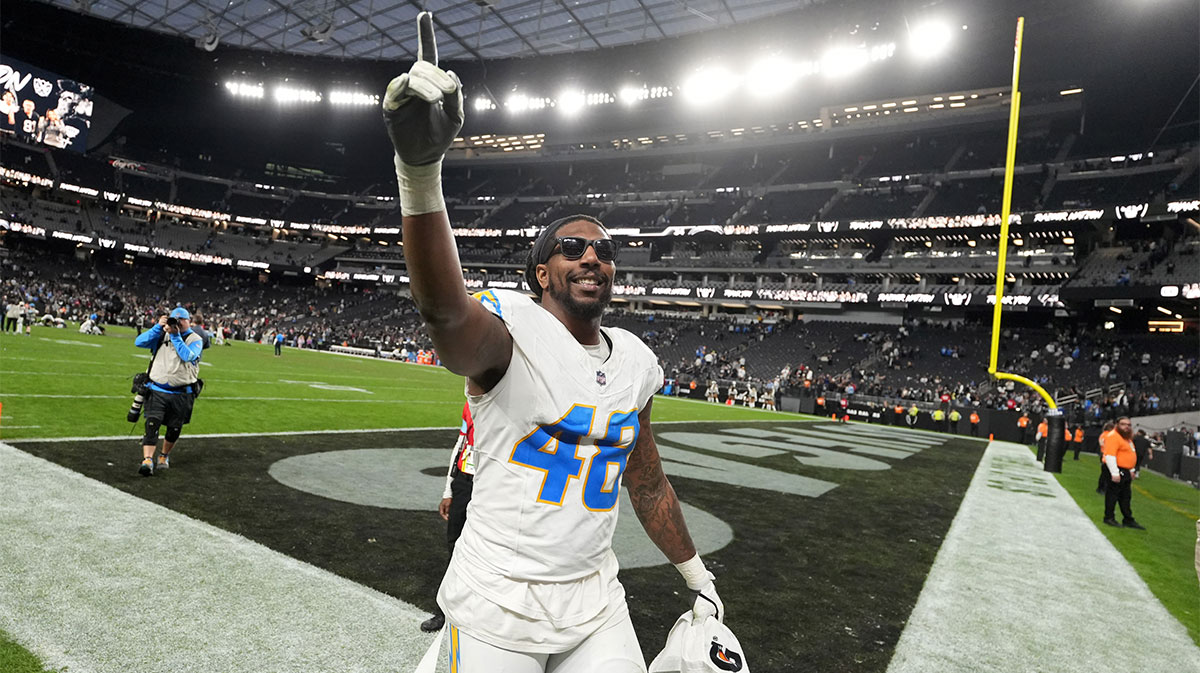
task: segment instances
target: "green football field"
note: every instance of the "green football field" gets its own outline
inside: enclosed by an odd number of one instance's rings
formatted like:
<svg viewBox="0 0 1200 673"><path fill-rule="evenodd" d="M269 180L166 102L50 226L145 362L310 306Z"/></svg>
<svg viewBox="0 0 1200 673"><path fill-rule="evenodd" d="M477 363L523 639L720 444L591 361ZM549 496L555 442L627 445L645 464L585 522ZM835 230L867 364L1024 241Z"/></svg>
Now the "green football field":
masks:
<svg viewBox="0 0 1200 673"><path fill-rule="evenodd" d="M149 352L133 347L133 331L116 328L103 337L37 327L31 337L0 334L0 439L68 470L428 611L445 562L444 524L434 511L463 402L462 379L441 368L291 349L276 358L270 346L240 342L205 350L200 373L207 383L168 472L149 480L136 475L141 427L126 422L132 374L145 369ZM732 621L758 671L824 670L884 671L980 460L986 442L933 433L881 429L857 429L803 416L659 397L654 402L655 429L666 467L693 528L717 534L696 544L720 579ZM1164 605L1200 643L1199 592L1189 561L1200 504L1193 489L1153 474L1136 484L1135 507L1150 534L1103 530ZM677 577L637 529L616 540L633 619L648 659L686 602L678 595ZM1097 508L1093 459L1067 464L1058 479L1089 517ZM38 664L0 630L0 669L38 672ZM793 454L807 441L812 459Z"/></svg>
<svg viewBox="0 0 1200 673"><path fill-rule="evenodd" d="M456 427L464 400L462 379L443 368L285 348L281 357L275 357L271 346L238 342L228 346L213 346L203 353L201 375L206 385L186 434L283 432L424 427ZM130 391L131 377L148 365L148 351L134 347L132 329L110 328L105 336L80 335L73 329L35 328L31 337L0 334L0 439L113 436L130 434L132 425L124 420L133 397ZM660 397L655 404L655 420L669 421L712 419L764 419L780 417L765 411L722 407Z"/></svg>

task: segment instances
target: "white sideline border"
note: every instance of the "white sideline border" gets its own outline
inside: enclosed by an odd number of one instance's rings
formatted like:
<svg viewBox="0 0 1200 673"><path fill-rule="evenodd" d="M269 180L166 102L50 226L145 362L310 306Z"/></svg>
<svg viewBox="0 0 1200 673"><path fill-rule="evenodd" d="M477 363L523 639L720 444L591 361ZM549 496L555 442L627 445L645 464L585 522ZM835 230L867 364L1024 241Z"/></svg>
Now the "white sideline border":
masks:
<svg viewBox="0 0 1200 673"><path fill-rule="evenodd" d="M54 668L66 667L73 673L185 673L285 671L326 672L409 671L433 639L417 629L426 614L414 606L236 535L137 497L0 442L0 530L0 627Z"/></svg>
<svg viewBox="0 0 1200 673"><path fill-rule="evenodd" d="M1181 623L1167 611L1128 562L1095 526L1103 506L1099 501L1091 515L1085 513L1052 475L1046 474L1025 445L1003 442L990 442L941 547L889 664L887 673L947 673L1003 671L1007 673L1084 673L1138 671L1200 672L1200 652ZM1138 535L1142 532L1128 529L1120 534Z"/></svg>

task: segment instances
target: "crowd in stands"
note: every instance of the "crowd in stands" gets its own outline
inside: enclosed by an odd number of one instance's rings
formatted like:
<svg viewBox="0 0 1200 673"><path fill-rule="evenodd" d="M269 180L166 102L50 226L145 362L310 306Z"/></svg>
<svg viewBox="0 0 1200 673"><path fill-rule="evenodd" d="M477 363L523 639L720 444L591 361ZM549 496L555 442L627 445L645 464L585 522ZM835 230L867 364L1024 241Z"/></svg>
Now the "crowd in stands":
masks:
<svg viewBox="0 0 1200 673"><path fill-rule="evenodd" d="M1041 401L1031 392L990 382L985 369L990 334L986 325L951 321L939 324L915 319L893 326L786 320L771 311L755 316L698 316L613 310L605 323L631 330L657 352L669 379L706 387L708 382L778 391L782 395L851 394L934 403L946 392L959 404L995 408L1036 408ZM257 275L190 267L148 268L100 263L92 256L51 255L44 250L7 247L0 286L5 305L29 304L35 315L82 322L95 313L98 323L148 327L159 313L176 305L188 307L207 330L225 333L233 340L261 341L283 332L288 343L315 348L349 345L389 352L432 348L413 302L403 295L355 284L289 283ZM1122 413L1142 414L1200 408L1197 384L1200 380L1194 335L1131 335L1076 327L1007 329L1000 340L1000 370L1026 374L1060 399L1076 399L1080 410L1098 417Z"/></svg>

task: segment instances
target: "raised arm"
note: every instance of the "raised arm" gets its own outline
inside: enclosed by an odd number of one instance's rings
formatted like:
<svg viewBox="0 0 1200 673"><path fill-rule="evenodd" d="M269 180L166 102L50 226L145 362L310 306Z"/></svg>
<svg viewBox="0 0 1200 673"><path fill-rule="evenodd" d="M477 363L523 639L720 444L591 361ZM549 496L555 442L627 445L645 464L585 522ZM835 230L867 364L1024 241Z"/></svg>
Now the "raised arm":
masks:
<svg viewBox="0 0 1200 673"><path fill-rule="evenodd" d="M463 101L461 84L455 74L437 67L437 52L431 13L423 11L418 17L418 60L410 70L389 82L383 101L384 120L397 155L395 159L403 219L403 247L412 294L445 367L469 378L481 392L489 390L505 373L512 353L512 339L503 323L468 296L441 189L441 160L463 124Z"/></svg>

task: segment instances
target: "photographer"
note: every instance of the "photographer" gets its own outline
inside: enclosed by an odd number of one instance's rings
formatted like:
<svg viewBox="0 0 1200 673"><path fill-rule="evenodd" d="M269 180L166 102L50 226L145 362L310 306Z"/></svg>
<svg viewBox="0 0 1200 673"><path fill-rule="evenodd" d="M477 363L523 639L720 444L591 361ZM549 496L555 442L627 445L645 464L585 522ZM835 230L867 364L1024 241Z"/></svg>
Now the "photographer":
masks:
<svg viewBox="0 0 1200 673"><path fill-rule="evenodd" d="M143 459L138 472L144 476L152 476L156 470L169 468L169 455L179 437L183 425L190 421L195 396L199 394L199 363L202 350L202 337L191 328L189 312L180 306L171 311L169 316L160 316L157 324L136 338L135 346L152 350L152 358L144 403L145 431L143 442ZM159 429L165 425L166 430L162 452L155 460ZM129 413L136 421L137 401Z"/></svg>

